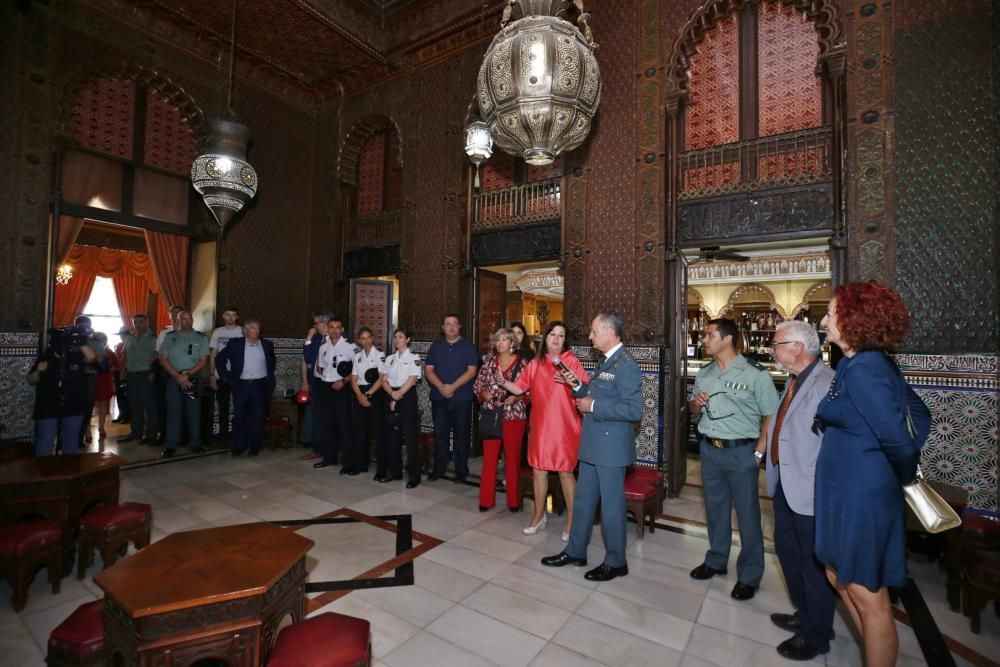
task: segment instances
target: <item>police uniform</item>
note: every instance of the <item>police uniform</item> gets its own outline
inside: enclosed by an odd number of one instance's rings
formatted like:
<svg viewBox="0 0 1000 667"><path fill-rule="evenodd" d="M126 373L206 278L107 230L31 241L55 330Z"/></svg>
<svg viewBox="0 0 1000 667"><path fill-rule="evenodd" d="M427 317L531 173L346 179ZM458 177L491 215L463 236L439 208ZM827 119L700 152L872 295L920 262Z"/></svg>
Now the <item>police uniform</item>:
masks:
<svg viewBox="0 0 1000 667"><path fill-rule="evenodd" d="M764 561L758 486L759 465L754 453L763 418L774 413L778 404L778 395L768 369L738 354L723 371L715 360L698 371L693 391L695 396L704 391L710 396L707 406L702 409L698 424L702 478L710 545L703 564L717 571L724 571L727 567L731 544L731 512L735 506L741 541L741 549L737 564L738 582L757 589L763 573Z"/></svg>
<svg viewBox="0 0 1000 667"><path fill-rule="evenodd" d="M167 414L166 437L166 451L171 454L180 444L182 419L187 425L187 433L192 450L200 449L201 443L200 415L201 411L200 396L200 377L191 375L188 379L193 383L191 389L186 391L172 378L168 376L166 391L166 410ZM166 357L175 371L179 373L190 370L209 354L209 340L203 333L193 330L186 335L177 329L166 333L159 353Z"/></svg>
<svg viewBox="0 0 1000 667"><path fill-rule="evenodd" d="M314 399L316 403L314 440L319 441L322 464L335 465L342 447L346 453L350 446L352 429L350 422L350 391L346 382L352 373L355 347L341 336L335 344L327 337L319 349L312 373L319 381ZM351 469L348 461L343 461L342 473L350 473ZM335 388L334 383L345 381L340 389ZM345 362L351 369L344 369Z"/></svg>
<svg viewBox="0 0 1000 667"><path fill-rule="evenodd" d="M402 476L401 438L405 439L407 450L407 476L410 484L420 483L421 471L421 459L418 441L419 429L419 420L416 387L414 384L395 405L395 415L389 408L392 402L386 390L387 423L386 430L386 442L388 466L388 476L399 480ZM402 387L412 375L419 381L422 376L422 368L419 356L408 349L401 352L397 352L387 357L385 362L386 372L385 380L390 390L395 391Z"/></svg>
<svg viewBox="0 0 1000 667"><path fill-rule="evenodd" d="M350 465L353 471L367 472L370 459L369 448L369 440L373 437L377 464L376 479L386 475L387 465L383 424L384 418L384 401L385 393L382 389L368 396L370 407L363 406L355 394L352 402L353 414L354 443L349 457L345 455L345 465ZM384 353L374 347L367 354L363 348L357 352L354 358L353 381L360 392L365 395L385 372Z"/></svg>

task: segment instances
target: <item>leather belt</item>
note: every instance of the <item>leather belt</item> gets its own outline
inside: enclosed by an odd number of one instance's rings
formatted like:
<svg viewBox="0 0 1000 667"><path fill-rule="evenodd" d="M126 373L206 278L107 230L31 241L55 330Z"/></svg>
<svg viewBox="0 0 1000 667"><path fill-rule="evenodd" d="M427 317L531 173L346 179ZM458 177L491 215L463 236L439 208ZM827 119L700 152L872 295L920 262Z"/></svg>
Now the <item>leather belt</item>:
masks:
<svg viewBox="0 0 1000 667"><path fill-rule="evenodd" d="M702 435L701 440L712 447L721 449L732 448L748 445L752 443L756 443L757 439L753 438L722 439L718 438L712 438Z"/></svg>
<svg viewBox="0 0 1000 667"><path fill-rule="evenodd" d="M249 384L263 382L267 379L266 378L262 378L244 379L240 378L238 382Z"/></svg>
<svg viewBox="0 0 1000 667"><path fill-rule="evenodd" d="M397 391L401 389L401 386L397 387L391 387L389 388L393 391Z"/></svg>

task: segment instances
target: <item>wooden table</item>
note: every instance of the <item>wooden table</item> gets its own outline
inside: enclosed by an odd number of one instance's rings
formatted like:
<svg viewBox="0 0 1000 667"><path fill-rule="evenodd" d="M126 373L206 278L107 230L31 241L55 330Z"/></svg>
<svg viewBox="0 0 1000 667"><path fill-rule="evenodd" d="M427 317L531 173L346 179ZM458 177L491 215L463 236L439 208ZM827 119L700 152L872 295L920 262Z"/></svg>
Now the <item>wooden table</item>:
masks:
<svg viewBox="0 0 1000 667"><path fill-rule="evenodd" d="M86 509L99 504L117 504L119 497L119 469L126 461L113 453L85 453L79 454L49 456L14 462L0 465L0 526L24 518L40 515L59 522L64 532L64 543L67 547L69 567L63 571L67 575L72 573L72 556L75 546L73 537L79 520Z"/></svg>
<svg viewBox="0 0 1000 667"><path fill-rule="evenodd" d="M168 536L93 577L95 582L105 593L104 621L107 664L139 665L188 665L204 658L221 659L233 667L265 664L278 629L305 617L305 556L314 542L291 531L265 522L176 533Z"/></svg>

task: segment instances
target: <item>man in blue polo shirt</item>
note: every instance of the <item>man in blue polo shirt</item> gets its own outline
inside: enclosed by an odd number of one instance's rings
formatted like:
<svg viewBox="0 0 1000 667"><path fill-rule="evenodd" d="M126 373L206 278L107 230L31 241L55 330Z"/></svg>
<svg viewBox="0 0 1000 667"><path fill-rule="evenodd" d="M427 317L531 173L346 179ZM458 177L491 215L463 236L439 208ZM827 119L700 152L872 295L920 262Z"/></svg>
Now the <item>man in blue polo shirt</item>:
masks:
<svg viewBox="0 0 1000 667"><path fill-rule="evenodd" d="M461 325L457 314L450 313L445 316L442 327L444 338L432 344L425 361L425 375L431 387L430 394L435 434L434 468L427 481L433 481L442 477L447 466L449 455L449 439L453 433L456 482L464 482L468 475L468 464L471 428L472 403L473 399L472 382L476 375L479 359L475 346L461 335Z"/></svg>

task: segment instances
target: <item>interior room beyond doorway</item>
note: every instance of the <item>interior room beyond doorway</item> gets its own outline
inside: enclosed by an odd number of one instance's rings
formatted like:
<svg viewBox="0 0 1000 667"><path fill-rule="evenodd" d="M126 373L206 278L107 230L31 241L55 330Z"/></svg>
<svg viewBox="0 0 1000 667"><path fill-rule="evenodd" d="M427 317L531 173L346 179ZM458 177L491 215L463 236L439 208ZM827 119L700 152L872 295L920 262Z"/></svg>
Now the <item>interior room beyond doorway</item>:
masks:
<svg viewBox="0 0 1000 667"><path fill-rule="evenodd" d="M563 319L564 313L563 278L556 261L500 265L487 267L492 272L505 274L506 280L505 310L504 323L509 326L514 321L523 323L527 334L535 345L540 340L545 328L549 322Z"/></svg>

